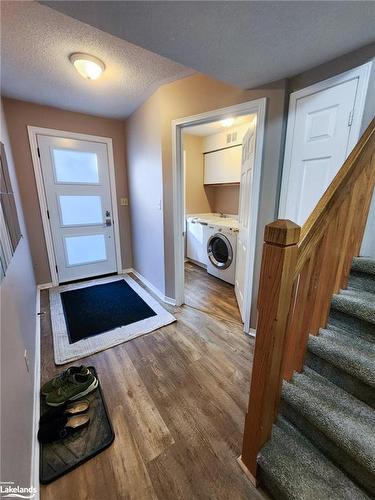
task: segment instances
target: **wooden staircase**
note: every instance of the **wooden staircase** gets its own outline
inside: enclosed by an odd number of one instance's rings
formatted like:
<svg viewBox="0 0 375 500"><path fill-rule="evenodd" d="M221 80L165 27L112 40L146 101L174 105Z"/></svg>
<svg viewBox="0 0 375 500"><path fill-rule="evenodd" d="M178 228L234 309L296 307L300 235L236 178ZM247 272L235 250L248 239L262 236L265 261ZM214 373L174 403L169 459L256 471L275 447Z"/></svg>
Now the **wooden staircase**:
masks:
<svg viewBox="0 0 375 500"><path fill-rule="evenodd" d="M266 226L258 298L258 315L253 366L248 411L246 416L242 452L239 463L255 485L260 477L267 481L267 475L259 474L266 469L264 456L273 457L273 461L288 459L287 453L293 453L292 443L300 443L301 459L293 465L299 471L295 481L301 481L301 496L296 498L306 498L302 492L309 475L319 481L320 475L311 476L311 464L320 464L321 470L327 469L327 485L334 469L343 475L339 481L345 484L347 471L322 445L315 457L314 452L314 437L302 435L289 421L285 421L285 399L294 402L298 397L307 423L313 409L308 406L309 396L304 402L305 393L300 393L303 387L312 397L321 394L322 407L329 413L331 405L322 403L329 400L336 389L345 401L346 396L355 399L342 384L339 389L329 379L315 371L318 365L314 365L314 355L325 349L326 328L332 302L348 299L331 299L334 295L347 288L353 260L359 253L375 183L375 123L374 119L326 191L302 228L288 220L278 220ZM347 498L366 498L364 491L372 490L366 482L371 481L371 477L367 477L365 486L360 480L358 493L353 493L357 485L354 477L353 490L348 482ZM375 296L371 290L364 292L364 297L375 304ZM364 282L370 287L375 286L371 272ZM375 316L373 324L370 319L368 328L375 338ZM310 367L304 366L309 341ZM292 499L294 494L281 493L276 487L277 495ZM316 344L311 336L317 337L322 330L322 341ZM367 402L359 402L368 410L374 412ZM340 328L334 330L335 342L340 334ZM283 447L275 445L278 441L285 444L283 457ZM275 491L275 484L269 484L269 491ZM354 374L353 360L348 360ZM268 477L269 483L274 483L274 479ZM284 403L280 408L281 395ZM298 491L298 483L293 491ZM269 451L262 454L261 449ZM355 279L355 265L353 273Z"/></svg>

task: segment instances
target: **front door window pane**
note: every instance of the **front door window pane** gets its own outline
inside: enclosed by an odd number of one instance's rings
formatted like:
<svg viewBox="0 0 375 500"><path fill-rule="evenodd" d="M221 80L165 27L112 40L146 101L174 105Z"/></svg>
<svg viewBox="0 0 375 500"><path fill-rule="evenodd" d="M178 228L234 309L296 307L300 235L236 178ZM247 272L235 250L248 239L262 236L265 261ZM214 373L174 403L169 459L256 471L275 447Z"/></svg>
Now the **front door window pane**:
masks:
<svg viewBox="0 0 375 500"><path fill-rule="evenodd" d="M55 177L57 183L74 183L95 184L99 184L99 177L98 162L96 153L91 152L77 151L65 149L53 149L53 153Z"/></svg>
<svg viewBox="0 0 375 500"><path fill-rule="evenodd" d="M59 200L62 226L101 224L103 223L103 215L101 200L101 196L60 195Z"/></svg>
<svg viewBox="0 0 375 500"><path fill-rule="evenodd" d="M107 260L105 240L105 236L102 234L95 234L93 235L82 235L65 237L65 242L68 264L69 266L87 264Z"/></svg>

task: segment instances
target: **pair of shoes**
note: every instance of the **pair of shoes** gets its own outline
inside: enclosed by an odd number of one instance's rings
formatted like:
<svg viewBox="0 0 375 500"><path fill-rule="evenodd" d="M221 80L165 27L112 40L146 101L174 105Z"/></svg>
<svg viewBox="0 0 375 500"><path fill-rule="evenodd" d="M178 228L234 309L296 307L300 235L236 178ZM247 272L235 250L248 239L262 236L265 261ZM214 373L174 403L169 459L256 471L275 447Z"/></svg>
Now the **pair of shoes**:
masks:
<svg viewBox="0 0 375 500"><path fill-rule="evenodd" d="M80 374L84 375L89 373L89 369L83 365L79 366L72 366L57 376L53 378L44 384L41 389L41 394L46 396L53 391L59 388L69 376L69 375Z"/></svg>
<svg viewBox="0 0 375 500"><path fill-rule="evenodd" d="M70 404L66 403L54 408L50 408L41 416L39 425L38 438L41 443L47 443L59 440L69 436L89 425L90 419L89 415L85 413L88 409L90 404L88 400L81 400Z"/></svg>
<svg viewBox="0 0 375 500"><path fill-rule="evenodd" d="M88 368L82 366L78 367L71 367L61 374L43 385L42 392L46 397L46 401L47 405L54 407L60 406L69 401L74 401L87 395L98 387L98 381Z"/></svg>
<svg viewBox="0 0 375 500"><path fill-rule="evenodd" d="M84 413L89 409L90 403L86 398L81 400L70 403L67 402L59 406L55 407L50 407L41 415L39 423L42 424L62 416L62 415L71 416L78 414Z"/></svg>

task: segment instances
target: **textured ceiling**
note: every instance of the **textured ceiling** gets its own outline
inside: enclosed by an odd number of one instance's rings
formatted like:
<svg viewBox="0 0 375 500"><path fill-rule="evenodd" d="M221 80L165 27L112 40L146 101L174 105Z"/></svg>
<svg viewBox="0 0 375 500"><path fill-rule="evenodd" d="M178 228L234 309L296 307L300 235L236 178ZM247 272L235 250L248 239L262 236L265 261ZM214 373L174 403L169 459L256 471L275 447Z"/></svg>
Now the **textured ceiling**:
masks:
<svg viewBox="0 0 375 500"><path fill-rule="evenodd" d="M1 87L2 95L87 113L112 117L126 117L140 105L160 84L180 78L192 73L189 69L142 48L134 45L35 2L1 1ZM78 74L67 58L73 52L86 52L94 55L105 61L106 69L101 78L95 81L85 80Z"/></svg>
<svg viewBox="0 0 375 500"><path fill-rule="evenodd" d="M375 37L375 1L187 1L76 1L45 1L41 2L105 31L162 55L194 69L243 88L249 88L294 75L372 42Z"/></svg>

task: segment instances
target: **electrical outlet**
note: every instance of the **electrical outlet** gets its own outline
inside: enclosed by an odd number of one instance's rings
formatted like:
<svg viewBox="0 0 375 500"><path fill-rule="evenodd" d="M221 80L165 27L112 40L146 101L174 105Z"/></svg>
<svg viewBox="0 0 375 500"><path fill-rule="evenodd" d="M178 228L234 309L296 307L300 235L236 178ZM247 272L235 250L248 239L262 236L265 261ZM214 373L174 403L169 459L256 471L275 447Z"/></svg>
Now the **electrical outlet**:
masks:
<svg viewBox="0 0 375 500"><path fill-rule="evenodd" d="M27 350L25 348L24 354L24 358L26 367L28 374L30 371L29 364L29 360Z"/></svg>
<svg viewBox="0 0 375 500"><path fill-rule="evenodd" d="M120 201L120 205L123 206L128 206L128 198L121 198Z"/></svg>

